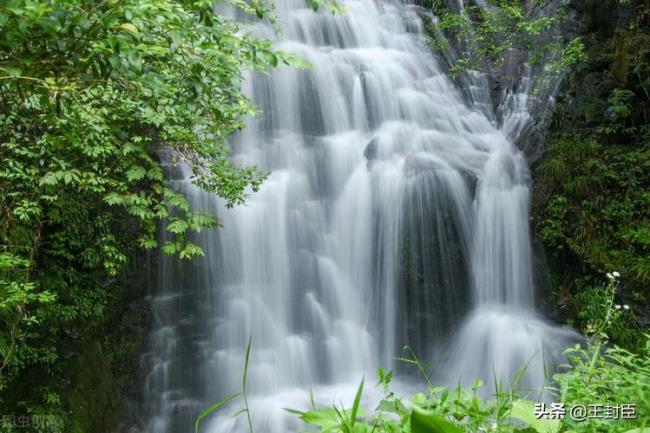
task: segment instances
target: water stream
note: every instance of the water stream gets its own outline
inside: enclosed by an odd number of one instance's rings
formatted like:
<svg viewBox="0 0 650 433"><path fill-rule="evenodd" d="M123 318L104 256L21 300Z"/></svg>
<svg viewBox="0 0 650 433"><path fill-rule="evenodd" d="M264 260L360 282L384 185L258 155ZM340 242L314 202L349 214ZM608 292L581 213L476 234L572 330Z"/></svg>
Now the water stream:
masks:
<svg viewBox="0 0 650 433"><path fill-rule="evenodd" d="M246 91L264 112L231 141L237 163L257 165L271 173L264 186L243 205L227 210L222 201L193 187L188 170L165 155L170 182L198 208L216 212L223 227L198 238L207 255L187 265L161 256L157 291L150 296L154 326L143 362L146 371L145 398L150 417L145 431L152 433L185 433L192 430L195 415L210 403L241 389L245 346L252 335L253 347L248 376L251 411L257 432L287 433L300 427L294 416L283 411L283 407L306 408L310 388L323 404L351 400L362 376L373 379L377 366L402 371L395 359L407 344L424 360L436 360L435 380L450 384L482 378L489 384L494 374L506 382L525 362L530 364L524 383L536 387L544 384L544 362L551 362L573 336L571 332L547 324L534 313L535 298L529 221L530 175L525 157L513 143L513 137L530 122L525 94L511 95L495 114L486 78L469 74L467 92L461 92L446 75L441 59L427 44L417 6L390 0L345 0L346 14L313 13L302 0L278 0L275 8L282 31L279 48L299 54L314 65L308 70L281 68L268 75L250 73L245 82ZM232 418L237 406L211 419L203 431L211 433L248 431L244 417ZM277 38L267 26L257 23L255 32Z"/></svg>

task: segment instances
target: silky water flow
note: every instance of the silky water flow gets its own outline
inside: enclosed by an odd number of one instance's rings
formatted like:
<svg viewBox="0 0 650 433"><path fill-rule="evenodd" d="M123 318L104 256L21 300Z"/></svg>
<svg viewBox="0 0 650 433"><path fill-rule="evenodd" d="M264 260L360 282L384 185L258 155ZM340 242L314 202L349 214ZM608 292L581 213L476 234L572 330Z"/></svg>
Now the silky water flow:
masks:
<svg viewBox="0 0 650 433"><path fill-rule="evenodd" d="M202 232L195 240L205 249L205 256L186 264L164 255L159 258L157 287L151 295L152 326L147 353L143 356L148 433L185 433L193 431L195 418L206 406L241 389L246 343L252 338L247 390L254 430L264 433L285 433L299 429L298 419L283 408L307 409L311 389L320 404L350 403L363 376L372 383L378 366L399 372L395 388L409 390L409 373L397 360L406 344L424 361L432 364L434 381L452 386L482 378L489 393L495 377L506 384L523 365L528 365L521 386L540 387L545 384L545 372L576 335L571 331L548 324L535 314L531 243L529 222L530 176L526 159L512 142L531 120L525 90L508 95L495 113L486 77L469 74L464 93L445 74L441 58L427 46L418 7L394 1L345 0L345 14L314 13L303 0L276 0L280 36L262 22L251 28L261 36L276 38L278 49L298 54L314 66L303 70L282 67L269 74L248 74L243 87L263 112L232 139L233 158L240 165L256 165L271 173L259 192L252 194L245 204L228 209L218 197L200 191L191 182L191 173L170 154L161 154L171 184L188 197L193 207L218 214L222 229ZM231 417L242 406L239 400L206 420L202 432L248 432L246 416ZM368 384L366 398L371 404L381 393Z"/></svg>

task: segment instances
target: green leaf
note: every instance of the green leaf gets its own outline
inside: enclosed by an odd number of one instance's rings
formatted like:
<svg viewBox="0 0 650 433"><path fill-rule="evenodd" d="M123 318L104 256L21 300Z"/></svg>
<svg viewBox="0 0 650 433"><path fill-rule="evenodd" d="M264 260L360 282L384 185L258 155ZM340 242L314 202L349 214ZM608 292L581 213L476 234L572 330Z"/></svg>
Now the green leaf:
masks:
<svg viewBox="0 0 650 433"><path fill-rule="evenodd" d="M177 252L179 248L175 243L167 241L162 247L161 249L164 253L168 255L172 255L176 253Z"/></svg>
<svg viewBox="0 0 650 433"><path fill-rule="evenodd" d="M189 259L195 256L203 256L204 252L202 248L194 244L190 243L188 243L181 251L179 255L180 259Z"/></svg>
<svg viewBox="0 0 650 433"><path fill-rule="evenodd" d="M157 167L154 167L149 170L147 174L147 178L151 180L160 181L164 181L164 175L161 169Z"/></svg>
<svg viewBox="0 0 650 433"><path fill-rule="evenodd" d="M332 408L323 409L305 412L299 418L306 423L312 425L319 427L321 433L334 432L339 426L339 419L336 411Z"/></svg>
<svg viewBox="0 0 650 433"><path fill-rule="evenodd" d="M4 357L8 347L6 340L2 334L0 334L0 357Z"/></svg>
<svg viewBox="0 0 650 433"><path fill-rule="evenodd" d="M226 397L211 405L207 408L202 411L197 417L195 423L195 433L199 433L200 424L201 420L229 402L240 395L242 393L237 393Z"/></svg>
<svg viewBox="0 0 650 433"><path fill-rule="evenodd" d="M134 33L138 33L138 29L134 24L130 23L123 23L119 25L119 29L120 28L129 32Z"/></svg>
<svg viewBox="0 0 650 433"><path fill-rule="evenodd" d="M115 193L110 193L104 197L104 201L108 204L110 205L114 205L123 204L124 200L119 194Z"/></svg>
<svg viewBox="0 0 650 433"><path fill-rule="evenodd" d="M126 175L126 176L129 181L135 181L143 179L146 175L147 174L147 170L146 169L142 167L137 165L133 165L127 170Z"/></svg>
<svg viewBox="0 0 650 433"><path fill-rule="evenodd" d="M167 231L168 231L175 234L179 234L183 233L188 229L189 225L186 221L182 220L179 219L171 223L166 227Z"/></svg>
<svg viewBox="0 0 650 433"><path fill-rule="evenodd" d="M138 243L141 248L148 249L152 249L157 247L158 246L158 242L154 239L149 237L142 237L138 239Z"/></svg>
<svg viewBox="0 0 650 433"><path fill-rule="evenodd" d="M42 177L40 181L40 185L45 185L52 186L57 184L58 182L58 178L57 173L49 172Z"/></svg>
<svg viewBox="0 0 650 433"><path fill-rule="evenodd" d="M464 433L461 428L451 423L443 418L428 412L415 408L412 413L410 420L412 433Z"/></svg>
<svg viewBox="0 0 650 433"><path fill-rule="evenodd" d="M9 67L5 69L9 75L9 76L14 77L19 77L22 75L22 71L20 68L16 67Z"/></svg>
<svg viewBox="0 0 650 433"><path fill-rule="evenodd" d="M362 380L357 390L352 407L350 416L351 428L354 428L356 421L357 415L359 410L361 398L363 393L364 383L363 377Z"/></svg>
<svg viewBox="0 0 650 433"><path fill-rule="evenodd" d="M252 345L252 335L249 335L249 340L246 347L245 354L244 373L242 379L242 389L245 390L247 385L248 373L249 364Z"/></svg>
<svg viewBox="0 0 650 433"><path fill-rule="evenodd" d="M382 399L379 403L376 409L378 411L388 413L393 413L401 416L406 413L406 408L400 401L396 400L392 400Z"/></svg>
<svg viewBox="0 0 650 433"><path fill-rule="evenodd" d="M510 417L522 421L540 433L557 433L560 427L560 420L546 419L547 418L538 419L535 415L535 403L527 400L517 400L513 401L510 413Z"/></svg>

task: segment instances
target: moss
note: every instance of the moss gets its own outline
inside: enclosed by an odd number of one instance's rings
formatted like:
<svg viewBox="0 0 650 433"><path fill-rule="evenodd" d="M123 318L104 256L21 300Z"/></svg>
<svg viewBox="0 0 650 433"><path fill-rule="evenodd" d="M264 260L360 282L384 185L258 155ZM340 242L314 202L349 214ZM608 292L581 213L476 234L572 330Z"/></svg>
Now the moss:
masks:
<svg viewBox="0 0 650 433"><path fill-rule="evenodd" d="M124 411L120 390L115 381L110 364L99 343L95 342L88 345L84 350L72 363L71 368L73 373L71 379L70 392L65 396L66 404L69 408L70 414L66 431L70 433L109 432L109 427L117 424Z"/></svg>
<svg viewBox="0 0 650 433"><path fill-rule="evenodd" d="M630 306L630 313L613 326L611 338L617 343L635 349L640 341L641 331L649 329L650 323L650 193L650 96L645 90L650 87L650 50L647 43L650 39L650 6L644 1L631 1L611 12L618 19L611 21L608 28L588 27L584 38L587 48L588 60L569 77L558 99L551 126L551 134L546 154L541 163L534 168L533 216L535 228L543 245L550 267L549 278L551 289L546 300L548 309L560 304L565 306L563 320L584 327L602 312L601 294L606 272L619 271L622 276L615 294L615 303ZM587 16L586 23L599 21Z"/></svg>

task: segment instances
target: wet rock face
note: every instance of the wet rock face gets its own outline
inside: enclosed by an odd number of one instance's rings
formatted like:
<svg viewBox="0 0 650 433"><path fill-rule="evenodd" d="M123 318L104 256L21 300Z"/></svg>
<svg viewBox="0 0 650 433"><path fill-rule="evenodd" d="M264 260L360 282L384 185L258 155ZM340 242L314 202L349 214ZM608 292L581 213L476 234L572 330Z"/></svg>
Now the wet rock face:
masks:
<svg viewBox="0 0 650 433"><path fill-rule="evenodd" d="M368 143L365 148L363 152L364 157L365 156L369 163L370 163L376 159L378 152L379 137L373 137Z"/></svg>
<svg viewBox="0 0 650 433"><path fill-rule="evenodd" d="M544 154L546 145L546 133L547 127L545 119L543 119L537 124L532 127L518 138L515 142L518 148L522 150L531 166L537 164L542 158Z"/></svg>
<svg viewBox="0 0 650 433"><path fill-rule="evenodd" d="M506 133L511 141L523 151L531 165L537 163L543 155L546 144L546 135L550 119L550 108L554 105L556 95L561 89L562 77L548 68L561 54L558 49L555 56L546 57L539 65L529 62L530 48L515 43L503 55L503 61L495 62L485 59L478 71L460 72L454 80L458 88L472 105L485 105L484 110ZM617 4L616 0L576 2L569 11L570 16L537 42L543 45L557 38L567 41L588 31L598 31L592 26L602 26L612 28L620 19L617 14L608 13L608 9L614 9ZM474 50L468 40L458 41L450 37L448 48L439 53L448 72L461 59ZM527 2L530 20L548 16L555 16L562 3L558 0L553 0L541 7L534 2ZM485 10L493 10L495 6L490 2L482 0L466 0L462 2L454 0L447 0L443 2L448 10L458 13L460 5L465 7L475 6ZM477 74L488 83L483 101L477 101L472 89ZM435 20L429 9L423 12L424 19Z"/></svg>
<svg viewBox="0 0 650 433"><path fill-rule="evenodd" d="M571 2L572 8L576 11L578 19L584 33L596 31L607 37L611 36L616 26L623 21L628 20L633 11L633 7L622 5L618 0L575 0Z"/></svg>

